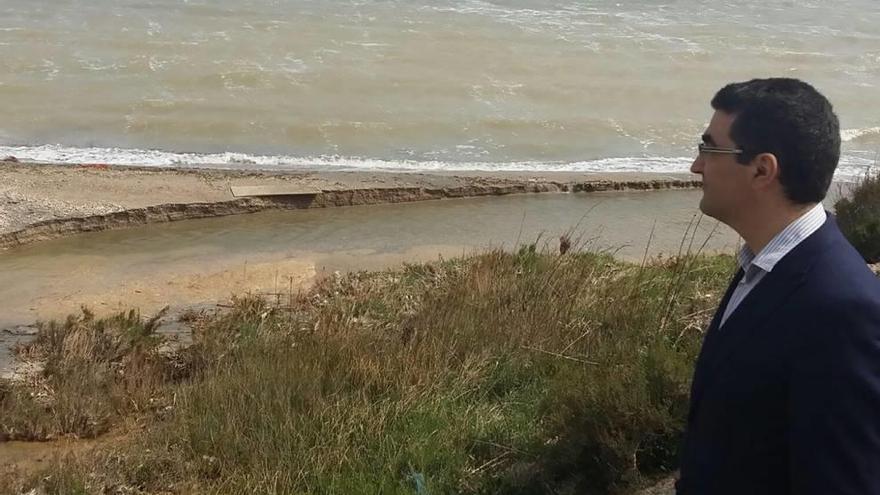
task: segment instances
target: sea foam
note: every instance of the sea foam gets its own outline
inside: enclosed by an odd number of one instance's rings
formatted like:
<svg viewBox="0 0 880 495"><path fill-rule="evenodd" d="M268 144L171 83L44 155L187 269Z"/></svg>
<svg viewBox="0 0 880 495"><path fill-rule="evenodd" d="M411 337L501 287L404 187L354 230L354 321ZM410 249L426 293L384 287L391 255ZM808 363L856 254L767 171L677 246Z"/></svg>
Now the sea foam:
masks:
<svg viewBox="0 0 880 495"><path fill-rule="evenodd" d="M846 142L850 142L862 138L870 136L876 136L880 137L880 126L876 126L878 127L874 127L859 129L845 129L841 131L841 137L842 141Z"/></svg>
<svg viewBox="0 0 880 495"><path fill-rule="evenodd" d="M508 172L624 172L687 173L694 158L685 156L673 157L648 156L628 157L614 157L571 162L551 161L484 162L474 161L433 161L401 160L324 155L320 156L264 155L231 152L215 153L185 153L156 150L93 147L81 148L58 145L0 146L0 156L14 156L20 160L47 163L74 164L102 164L156 167L211 168L247 170L358 170L430 172L459 171ZM876 162L871 156L843 155L836 175L837 180L846 180L863 175Z"/></svg>

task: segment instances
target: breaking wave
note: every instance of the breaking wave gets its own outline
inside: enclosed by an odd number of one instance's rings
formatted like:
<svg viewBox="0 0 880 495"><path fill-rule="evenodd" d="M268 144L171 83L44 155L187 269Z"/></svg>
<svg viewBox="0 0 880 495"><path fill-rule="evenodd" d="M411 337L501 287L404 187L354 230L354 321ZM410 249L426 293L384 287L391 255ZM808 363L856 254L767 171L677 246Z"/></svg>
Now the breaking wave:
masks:
<svg viewBox="0 0 880 495"><path fill-rule="evenodd" d="M875 127L860 129L845 129L841 131L841 138L843 142L850 142L859 140L863 138L872 137L876 137L880 138L880 126Z"/></svg>
<svg viewBox="0 0 880 495"><path fill-rule="evenodd" d="M210 168L246 170L330 170L423 171L552 172L620 172L688 173L693 157L661 157L657 156L619 157L570 162L552 161L514 161L508 162L395 160L324 155L307 157L288 155L261 155L230 152L216 153L185 153L154 150L91 147L81 148L58 145L42 145L38 146L0 146L0 157L13 156L22 161L46 163L75 164L98 164L157 167ZM853 155L843 155L836 176L839 180L860 176L875 163L873 157Z"/></svg>

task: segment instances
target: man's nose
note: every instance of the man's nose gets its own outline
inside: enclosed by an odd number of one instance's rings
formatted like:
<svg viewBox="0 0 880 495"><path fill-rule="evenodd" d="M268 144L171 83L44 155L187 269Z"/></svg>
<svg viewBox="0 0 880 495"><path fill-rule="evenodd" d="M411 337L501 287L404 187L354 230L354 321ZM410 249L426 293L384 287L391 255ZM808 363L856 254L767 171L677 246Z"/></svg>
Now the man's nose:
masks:
<svg viewBox="0 0 880 495"><path fill-rule="evenodd" d="M698 154L690 167L690 171L695 174L702 174L703 172L704 165L702 157Z"/></svg>

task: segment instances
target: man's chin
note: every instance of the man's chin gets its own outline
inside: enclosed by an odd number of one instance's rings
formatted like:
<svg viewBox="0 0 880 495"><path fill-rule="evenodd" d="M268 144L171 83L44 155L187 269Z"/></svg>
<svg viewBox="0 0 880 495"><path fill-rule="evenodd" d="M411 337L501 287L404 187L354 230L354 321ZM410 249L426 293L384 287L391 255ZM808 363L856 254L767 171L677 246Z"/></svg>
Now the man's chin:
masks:
<svg viewBox="0 0 880 495"><path fill-rule="evenodd" d="M717 218L712 212L711 207L710 209L706 203L705 198L704 196L700 201L698 206L700 211L705 215L713 218Z"/></svg>

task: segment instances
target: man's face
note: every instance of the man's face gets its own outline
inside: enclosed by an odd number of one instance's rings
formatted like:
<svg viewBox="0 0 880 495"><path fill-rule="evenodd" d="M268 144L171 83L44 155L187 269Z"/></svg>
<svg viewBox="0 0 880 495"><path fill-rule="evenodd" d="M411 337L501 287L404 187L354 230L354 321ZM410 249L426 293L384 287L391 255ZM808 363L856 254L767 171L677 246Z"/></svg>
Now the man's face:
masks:
<svg viewBox="0 0 880 495"><path fill-rule="evenodd" d="M729 225L749 202L750 190L748 179L751 174L751 167L736 162L737 155L722 153L704 152L698 154L691 167L691 172L702 176L703 195L699 206L703 213ZM735 116L716 110L703 136L703 143L714 148L734 149L739 148L730 137L729 132Z"/></svg>

